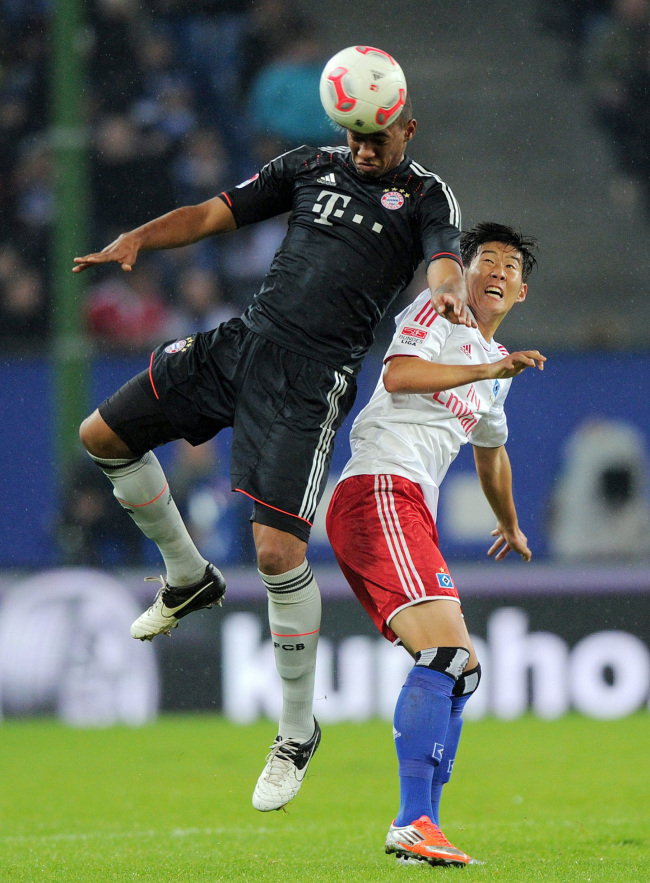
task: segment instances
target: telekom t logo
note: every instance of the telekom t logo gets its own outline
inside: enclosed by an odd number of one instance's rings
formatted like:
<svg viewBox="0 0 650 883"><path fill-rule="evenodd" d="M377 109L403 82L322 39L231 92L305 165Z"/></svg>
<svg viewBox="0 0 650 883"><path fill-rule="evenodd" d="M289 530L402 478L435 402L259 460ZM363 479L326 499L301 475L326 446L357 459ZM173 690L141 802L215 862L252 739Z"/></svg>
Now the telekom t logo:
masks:
<svg viewBox="0 0 650 883"><path fill-rule="evenodd" d="M347 207L351 200L350 196L338 193L332 191L322 190L317 197L317 201L312 207L313 212L320 216L314 222L322 225L333 226L333 222L329 220L330 217L335 218L343 218ZM355 212L351 219L353 223L362 224L364 220L364 216ZM371 228L373 232L378 233L383 229L383 225L375 222Z"/></svg>
<svg viewBox="0 0 650 883"><path fill-rule="evenodd" d="M313 205L313 211L321 216L316 219L316 223L332 226L332 222L328 220L331 215L338 218L343 217L343 209L347 206L352 197L330 191L322 190L318 197L319 202ZM343 208L334 209L339 200L343 203ZM326 200L324 204L320 204L320 200Z"/></svg>

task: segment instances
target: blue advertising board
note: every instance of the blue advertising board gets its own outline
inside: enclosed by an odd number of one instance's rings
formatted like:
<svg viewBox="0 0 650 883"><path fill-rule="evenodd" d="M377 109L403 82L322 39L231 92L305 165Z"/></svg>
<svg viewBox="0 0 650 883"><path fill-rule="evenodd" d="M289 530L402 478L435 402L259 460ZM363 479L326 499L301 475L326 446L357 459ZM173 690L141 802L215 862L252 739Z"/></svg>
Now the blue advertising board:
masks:
<svg viewBox="0 0 650 883"><path fill-rule="evenodd" d="M552 500L563 466L566 448L573 435L589 422L608 421L627 428L641 439L641 492L647 499L648 450L650 446L650 403L648 392L650 353L551 353L544 372L528 371L513 381L506 408L510 433L507 447L513 468L515 496L520 514L521 525L537 558L548 559L554 553L548 535ZM0 437L0 492L4 510L3 529L0 533L0 567L34 568L61 563L54 530L61 504L54 444L53 366L44 358L22 358L0 362L0 412L3 416ZM473 461L469 444L460 454L443 485L438 523L442 550L450 561L482 558L489 543L489 533L477 517ZM100 357L93 362L91 374L91 398L93 406L147 364L145 358ZM338 476L349 453L348 434L354 416L370 396L381 367L380 357L372 352L360 376L358 401L336 440L331 477ZM332 557L322 531L315 530L311 548L314 561ZM226 481L230 438L227 430L217 440L220 464ZM173 455L168 448L158 453L165 467ZM242 548L241 560L250 563L250 548ZM240 503L237 516L246 522L247 516ZM146 552L155 561L155 550Z"/></svg>

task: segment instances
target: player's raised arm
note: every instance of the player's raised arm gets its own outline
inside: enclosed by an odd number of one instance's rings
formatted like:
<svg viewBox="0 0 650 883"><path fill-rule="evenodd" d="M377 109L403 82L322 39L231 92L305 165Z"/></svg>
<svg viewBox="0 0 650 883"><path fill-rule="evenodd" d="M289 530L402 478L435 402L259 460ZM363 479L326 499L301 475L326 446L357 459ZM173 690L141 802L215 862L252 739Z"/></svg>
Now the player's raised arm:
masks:
<svg viewBox="0 0 650 883"><path fill-rule="evenodd" d="M386 391L392 394L427 394L453 388L493 377L493 365L488 364L453 365L431 362L424 358L407 356L395 356L386 363L383 376L383 383Z"/></svg>
<svg viewBox="0 0 650 883"><path fill-rule="evenodd" d="M431 300L438 313L452 323L465 325L469 327L477 327L476 321L467 307L467 295L462 270L458 262L454 259L441 257L431 262L427 270L427 281L431 294Z"/></svg>
<svg viewBox="0 0 650 883"><path fill-rule="evenodd" d="M121 235L101 251L84 256L74 258L73 272L79 273L93 265L111 262L119 263L122 269L127 272L131 271L140 250L168 249L192 244L208 236L236 230L236 222L230 209L219 196L197 205L181 207L152 220L129 232Z"/></svg>
<svg viewBox="0 0 650 883"><path fill-rule="evenodd" d="M510 462L505 446L490 448L474 446L474 453L476 468L483 491L497 519L497 528L491 533L496 539L487 554L497 561L503 560L511 551L515 551L526 562L531 560L532 554L527 544L527 538L520 529L512 491L512 474Z"/></svg>
<svg viewBox="0 0 650 883"><path fill-rule="evenodd" d="M392 357L387 363L383 375L384 388L390 393L406 394L433 393L461 386L481 380L511 378L521 373L528 367L536 367L542 371L546 357L536 350L514 352L496 363L462 365L435 363L419 357L403 356Z"/></svg>

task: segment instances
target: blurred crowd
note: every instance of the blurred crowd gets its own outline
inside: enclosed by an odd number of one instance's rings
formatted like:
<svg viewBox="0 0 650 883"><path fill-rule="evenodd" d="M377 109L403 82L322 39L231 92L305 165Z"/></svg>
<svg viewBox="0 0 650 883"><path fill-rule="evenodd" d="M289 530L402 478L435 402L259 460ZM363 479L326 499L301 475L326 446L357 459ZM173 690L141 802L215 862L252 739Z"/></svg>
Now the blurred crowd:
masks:
<svg viewBox="0 0 650 883"><path fill-rule="evenodd" d="M72 257L101 249L118 235L180 205L199 203L252 176L268 160L299 144L340 144L341 138L327 118L319 101L319 80L324 63L338 47L326 46L318 26L289 0L82 0L84 23L73 44L83 52L86 74L77 94L88 134L89 224ZM55 0L0 0L0 339L5 353L47 353L53 339L54 294L52 289L55 156L52 134L52 29ZM83 321L94 350L119 354L144 353L164 341L209 328L241 312L250 303L286 230L286 216L239 230L236 236L210 238L187 248L141 254L131 274L112 264L84 273ZM72 564L140 565L153 553L127 515L116 510L109 483L81 452L66 474L64 496L52 532L62 562ZM182 442L171 447L173 459L168 468L179 507L203 552L224 563L246 556L251 533L244 499L230 492L226 458L215 440L196 449Z"/></svg>
<svg viewBox="0 0 650 883"><path fill-rule="evenodd" d="M102 248L120 233L179 205L199 202L244 179L272 157L300 143L328 143L335 137L318 101L318 79L329 54L314 23L303 16L290 0L149 0L92 0L83 4L85 19L82 40L88 75L80 97L88 124L91 222L78 253ZM0 337L6 349L46 350L51 314L51 238L54 208L50 106L52 0L0 0ZM97 346L130 352L194 330L204 330L243 310L253 295L286 228L286 219L277 219L222 240L209 240L187 249L142 256L132 275L110 268L88 273L84 320Z"/></svg>
<svg viewBox="0 0 650 883"><path fill-rule="evenodd" d="M317 95L323 63L339 46L327 46L317 24L288 0L83 0L84 28L77 42L83 49L88 74L78 97L87 123L91 220L76 254L100 249L120 233L179 205L200 202L249 177L267 160L300 143L329 144L340 140L325 117ZM52 311L52 230L55 211L51 106L51 30L55 0L0 0L0 338L4 352L48 352ZM279 218L185 248L142 255L129 275L112 266L85 273L84 322L97 348L122 353L138 352L192 331L208 329L241 312L252 298L286 229L286 218ZM614 202L624 209L635 205L650 213L650 0L537 0L537 20L566 47L564 74L587 93L594 121L608 137L619 174L607 181ZM220 563L251 558L248 512L241 495L230 493L222 436L197 449L179 442L168 467L178 504L202 552ZM71 564L142 564L149 553L131 519L116 506L107 480L85 456L73 465L54 531L61 560ZM614 512L620 523L620 504L636 504L629 472L617 467L606 475ZM425 287L421 272L405 298Z"/></svg>
<svg viewBox="0 0 650 883"><path fill-rule="evenodd" d="M118 234L178 205L199 202L246 178L270 158L300 143L323 144L338 140L318 101L318 82L323 63L337 47L327 46L318 25L292 0L121 0L84 1L84 30L79 39L88 71L79 98L88 126L91 219L77 253L100 249ZM51 79L51 35L54 0L0 0L0 340L5 351L47 349L52 311L52 229L54 216ZM190 248L142 256L132 275L104 267L86 275L84 322L97 347L128 353L192 331L206 329L243 310L254 294L286 227L281 217L221 239L205 241ZM614 207L650 211L650 0L537 0L538 21L563 41L566 51L565 75L579 83L587 95L593 119L609 142L618 173L606 181Z"/></svg>
<svg viewBox="0 0 650 883"><path fill-rule="evenodd" d="M650 0L555 0L551 3L539 1L539 17L544 26L562 38L566 47L565 75L583 84L587 95L593 120L605 136L616 165L617 173L607 184L613 206L625 212L639 212L650 224Z"/></svg>
<svg viewBox="0 0 650 883"><path fill-rule="evenodd" d="M292 0L133 0L83 0L84 26L75 44L82 47L87 74L77 96L87 125L90 220L76 255L102 248L119 234L177 206L200 202L251 176L265 161L301 143L324 144L337 137L319 104L318 85L323 64L331 54L314 22L304 16ZM0 338L5 353L47 353L51 340L55 154L52 139L52 25L55 0L0 0ZM96 349L121 354L136 353L193 331L206 330L243 311L255 293L286 230L286 217L241 230L236 236L206 240L191 247L142 255L129 275L112 265L85 273L84 323ZM116 510L109 484L92 463L82 456L71 464L53 533L62 563L140 565L153 553L129 517ZM226 458L215 440L196 449L180 442L173 446L170 467L176 498L190 530L206 554L226 563L246 555L250 532L243 498L230 492Z"/></svg>

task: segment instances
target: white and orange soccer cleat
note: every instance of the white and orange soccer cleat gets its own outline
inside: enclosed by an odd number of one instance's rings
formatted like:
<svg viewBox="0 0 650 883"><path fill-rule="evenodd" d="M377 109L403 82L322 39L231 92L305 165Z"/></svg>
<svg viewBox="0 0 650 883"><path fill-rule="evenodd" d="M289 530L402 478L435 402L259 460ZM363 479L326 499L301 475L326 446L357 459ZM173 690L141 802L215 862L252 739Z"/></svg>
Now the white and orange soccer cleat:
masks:
<svg viewBox="0 0 650 883"><path fill-rule="evenodd" d="M423 815L411 824L406 826L396 826L393 822L386 837L385 850L387 854L395 853L398 859L411 859L408 863L423 862L436 866L454 866L463 867L471 863L470 856L453 846L444 835L438 826L431 821L428 816Z"/></svg>

